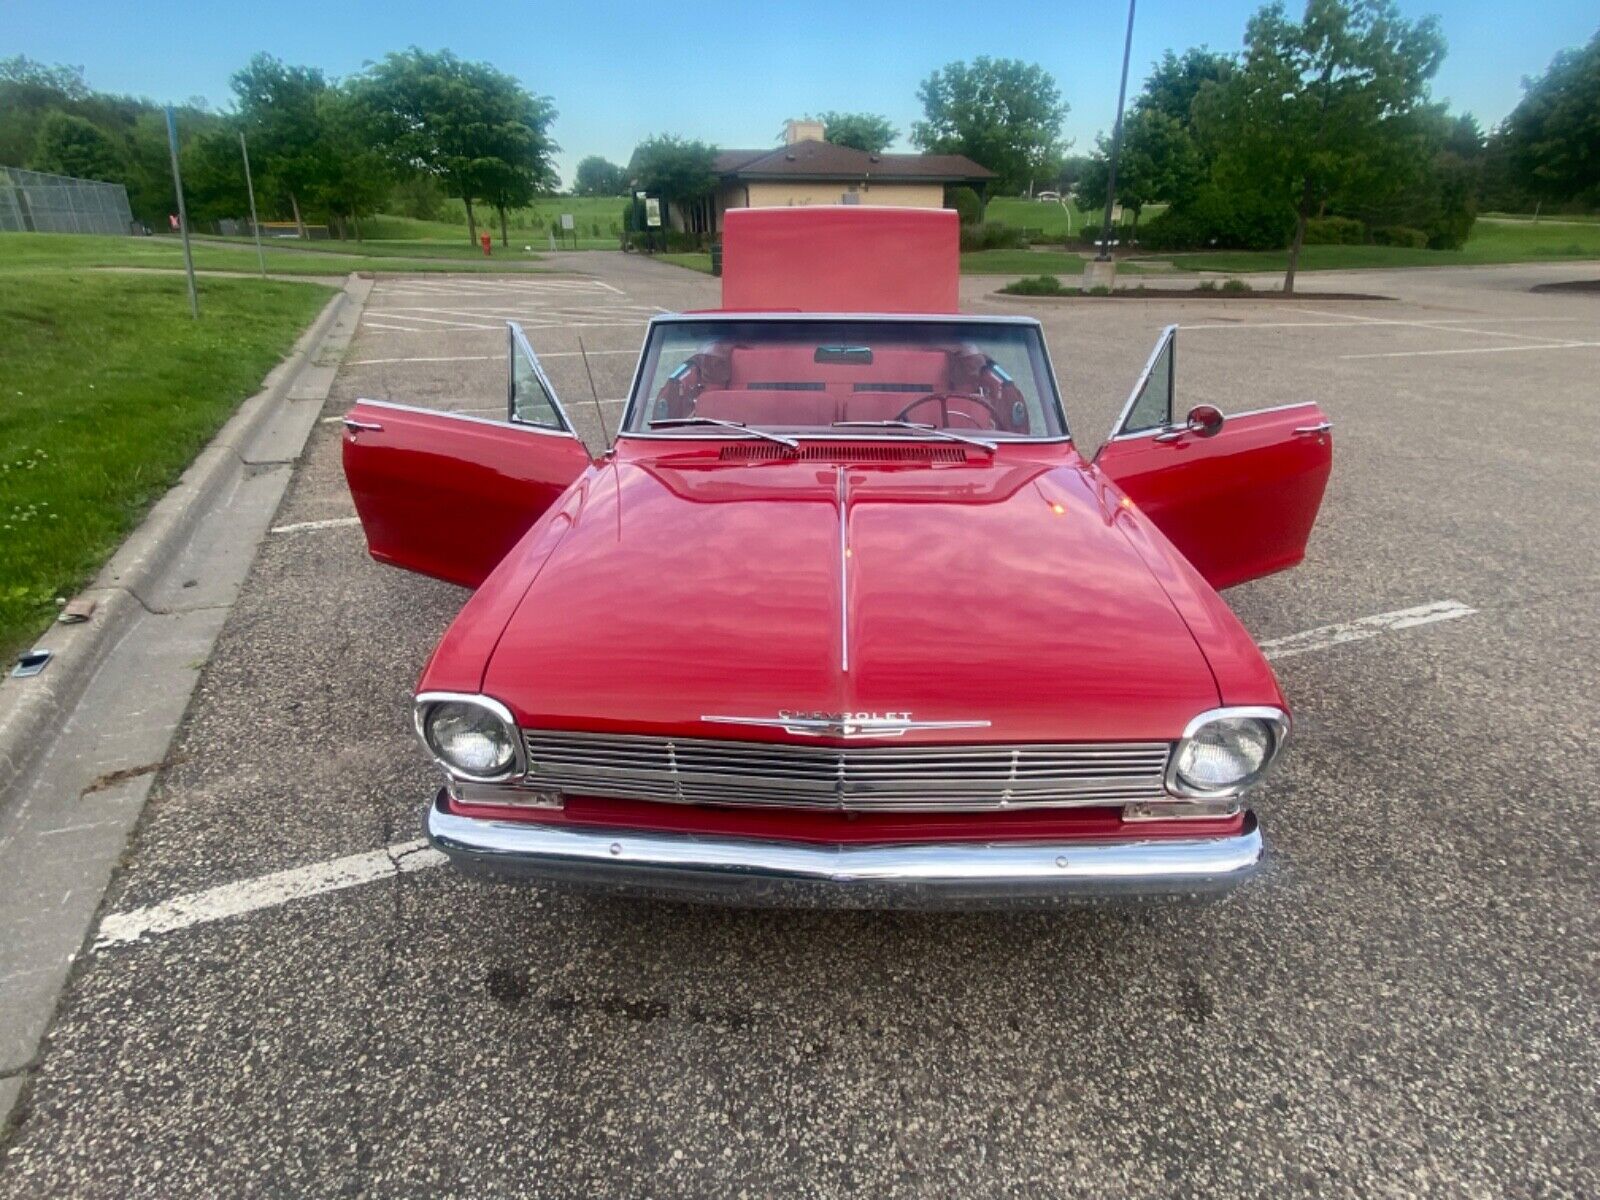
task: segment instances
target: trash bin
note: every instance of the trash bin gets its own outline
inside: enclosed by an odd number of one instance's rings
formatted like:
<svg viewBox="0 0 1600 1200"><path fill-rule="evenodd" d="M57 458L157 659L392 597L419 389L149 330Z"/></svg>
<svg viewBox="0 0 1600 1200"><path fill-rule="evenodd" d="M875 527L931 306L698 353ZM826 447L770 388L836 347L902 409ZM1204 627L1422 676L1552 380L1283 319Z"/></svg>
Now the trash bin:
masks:
<svg viewBox="0 0 1600 1200"><path fill-rule="evenodd" d="M711 249L711 272L713 276L721 277L723 268L723 245L721 239L717 239L712 242Z"/></svg>

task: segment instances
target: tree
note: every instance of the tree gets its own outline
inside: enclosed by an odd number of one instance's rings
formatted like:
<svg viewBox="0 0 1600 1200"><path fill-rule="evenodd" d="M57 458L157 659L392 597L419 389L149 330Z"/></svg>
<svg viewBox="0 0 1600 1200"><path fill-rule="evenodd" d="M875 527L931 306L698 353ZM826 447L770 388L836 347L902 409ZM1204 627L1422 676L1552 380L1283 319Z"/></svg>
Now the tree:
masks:
<svg viewBox="0 0 1600 1200"><path fill-rule="evenodd" d="M1011 191L1023 191L1032 179L1054 178L1065 147L1059 132L1069 110L1052 76L1040 66L1013 59L993 59L981 55L971 63L955 62L933 72L917 89L926 118L914 124L910 140L926 152L963 154L999 175L998 186Z"/></svg>
<svg viewBox="0 0 1600 1200"><path fill-rule="evenodd" d="M631 154L628 171L634 187L658 196L686 216L691 206L709 196L715 187L716 177L713 168L715 148L703 142L685 139L672 135L659 135L641 142Z"/></svg>
<svg viewBox="0 0 1600 1200"><path fill-rule="evenodd" d="M113 141L98 127L84 118L61 112L52 112L46 116L40 127L30 164L33 170L102 181L121 181L123 169L122 157Z"/></svg>
<svg viewBox="0 0 1600 1200"><path fill-rule="evenodd" d="M627 189L626 174L624 168L599 156L588 156L579 162L575 172L573 191L577 196L601 196L610 197L623 195Z"/></svg>
<svg viewBox="0 0 1600 1200"><path fill-rule="evenodd" d="M327 214L330 223L345 237L344 221L348 218L359 241L361 217L375 212L389 195L392 178L386 158L368 139L362 107L350 88L329 88L318 97L317 112L320 147L323 154L322 169L315 196L318 207Z"/></svg>
<svg viewBox="0 0 1600 1200"><path fill-rule="evenodd" d="M1186 127L1191 123L1194 101L1207 83L1221 84L1231 77L1235 64L1232 56L1211 51L1204 46L1190 48L1180 57L1170 50L1165 52L1161 60L1153 65L1136 102L1137 107L1157 110Z"/></svg>
<svg viewBox="0 0 1600 1200"><path fill-rule="evenodd" d="M838 112L829 110L807 119L823 122L825 140L829 143L853 148L872 154L881 154L899 135L899 131L885 116L869 113Z"/></svg>
<svg viewBox="0 0 1600 1200"><path fill-rule="evenodd" d="M1091 156L1082 154L1069 154L1062 158L1055 180L1057 188L1063 196L1079 191L1086 174L1090 170L1093 160Z"/></svg>
<svg viewBox="0 0 1600 1200"><path fill-rule="evenodd" d="M557 147L548 134L557 112L548 98L529 94L516 79L484 63L464 61L449 51L430 52L415 48L392 53L366 70L352 89L367 116L368 126L391 166L398 172L428 174L438 179L448 194L461 198L466 210L469 240L477 241L474 199L492 199L490 189L503 197L512 173L519 170L541 187L555 178L550 160Z"/></svg>
<svg viewBox="0 0 1600 1200"><path fill-rule="evenodd" d="M320 69L290 66L269 54L259 52L231 80L236 100L239 126L247 136L257 190L275 202L286 200L301 236L305 237L305 223L301 205L325 180L329 168L327 147L323 144L319 102L328 85Z"/></svg>
<svg viewBox="0 0 1600 1200"><path fill-rule="evenodd" d="M1295 214L1283 291L1292 293L1307 222L1332 195L1406 166L1424 132L1428 82L1441 63L1446 48L1435 18L1403 20L1392 0L1309 0L1301 22L1290 21L1280 2L1261 9L1248 22L1243 63L1224 83L1202 89L1194 104L1195 117L1218 154L1215 178L1233 188L1255 191Z"/></svg>
<svg viewBox="0 0 1600 1200"><path fill-rule="evenodd" d="M1126 118L1118 165L1116 202L1132 213L1135 232L1142 209L1155 201L1180 202L1194 193L1203 176L1200 156L1185 124L1171 117L1163 108L1139 104ZM1080 204L1104 205L1109 174L1110 141L1102 134L1097 140L1097 151L1080 183Z"/></svg>
<svg viewBox="0 0 1600 1200"><path fill-rule="evenodd" d="M1542 76L1523 82L1525 95L1507 119L1500 133L1513 180L1540 198L1560 203L1575 202L1590 206L1600 204L1600 31L1584 47L1560 51Z"/></svg>

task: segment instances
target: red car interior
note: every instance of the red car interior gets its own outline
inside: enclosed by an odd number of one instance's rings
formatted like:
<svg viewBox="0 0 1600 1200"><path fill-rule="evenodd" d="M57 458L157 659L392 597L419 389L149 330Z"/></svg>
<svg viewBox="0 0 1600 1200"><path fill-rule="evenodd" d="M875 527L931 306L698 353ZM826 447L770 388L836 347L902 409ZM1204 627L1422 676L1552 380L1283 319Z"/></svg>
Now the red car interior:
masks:
<svg viewBox="0 0 1600 1200"><path fill-rule="evenodd" d="M711 346L692 357L658 392L653 411L655 419L700 416L762 426L826 428L836 421L878 421L902 419L956 429L1002 430L1023 435L1031 432L1027 408L1019 389L996 369L989 357L971 346L873 346L870 362L817 362L824 348L799 343L791 346Z"/></svg>

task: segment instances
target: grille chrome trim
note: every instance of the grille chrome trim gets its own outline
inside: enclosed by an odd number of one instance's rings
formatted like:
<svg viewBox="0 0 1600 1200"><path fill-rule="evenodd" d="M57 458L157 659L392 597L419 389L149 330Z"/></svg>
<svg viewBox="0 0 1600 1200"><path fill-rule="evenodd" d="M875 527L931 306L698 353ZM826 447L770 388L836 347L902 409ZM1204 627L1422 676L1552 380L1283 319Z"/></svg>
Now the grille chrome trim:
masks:
<svg viewBox="0 0 1600 1200"><path fill-rule="evenodd" d="M527 766L522 786L577 795L717 805L855 811L994 811L1025 808L1106 805L1167 798L1163 782L1172 746L1169 742L886 746L830 746L523 730Z"/></svg>

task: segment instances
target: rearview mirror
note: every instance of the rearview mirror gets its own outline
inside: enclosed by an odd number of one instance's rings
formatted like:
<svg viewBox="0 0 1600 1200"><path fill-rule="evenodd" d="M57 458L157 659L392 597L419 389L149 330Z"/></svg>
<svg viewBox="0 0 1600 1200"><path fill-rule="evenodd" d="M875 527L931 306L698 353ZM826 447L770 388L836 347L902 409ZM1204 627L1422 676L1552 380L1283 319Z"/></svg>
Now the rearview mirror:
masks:
<svg viewBox="0 0 1600 1200"><path fill-rule="evenodd" d="M1213 437L1223 428L1224 415L1217 407L1207 404L1199 404L1190 409L1186 418L1186 427L1188 431L1202 437Z"/></svg>

